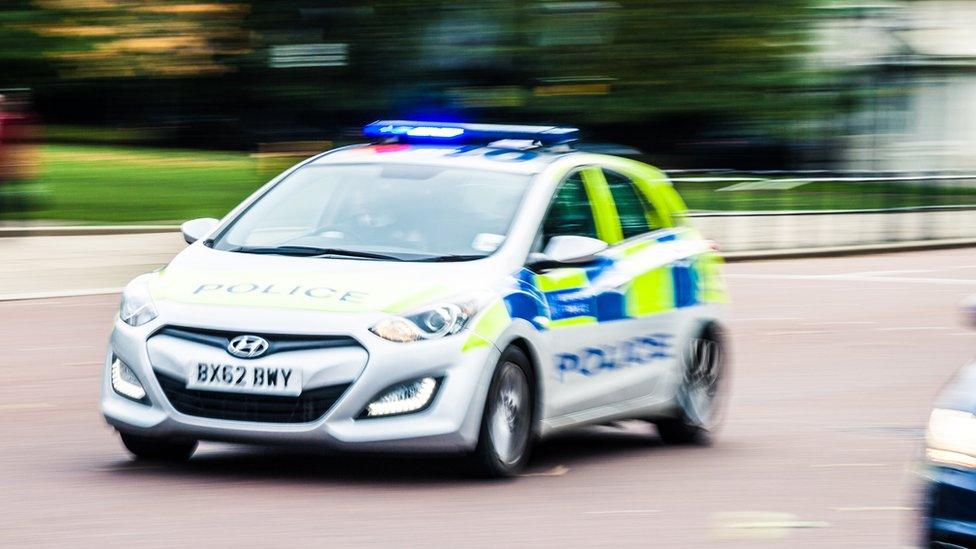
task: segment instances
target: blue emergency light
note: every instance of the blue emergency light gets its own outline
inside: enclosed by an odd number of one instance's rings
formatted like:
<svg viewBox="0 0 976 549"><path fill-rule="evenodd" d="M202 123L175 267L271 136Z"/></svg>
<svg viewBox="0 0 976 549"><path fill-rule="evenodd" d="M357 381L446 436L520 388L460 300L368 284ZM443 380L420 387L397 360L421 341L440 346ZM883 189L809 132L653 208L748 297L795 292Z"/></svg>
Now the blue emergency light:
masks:
<svg viewBox="0 0 976 549"><path fill-rule="evenodd" d="M475 124L394 120L378 120L363 127L363 135L367 137L393 140L398 142L455 143L488 143L504 140L521 140L537 142L545 146L549 146L568 143L578 140L579 129L574 128L549 126Z"/></svg>

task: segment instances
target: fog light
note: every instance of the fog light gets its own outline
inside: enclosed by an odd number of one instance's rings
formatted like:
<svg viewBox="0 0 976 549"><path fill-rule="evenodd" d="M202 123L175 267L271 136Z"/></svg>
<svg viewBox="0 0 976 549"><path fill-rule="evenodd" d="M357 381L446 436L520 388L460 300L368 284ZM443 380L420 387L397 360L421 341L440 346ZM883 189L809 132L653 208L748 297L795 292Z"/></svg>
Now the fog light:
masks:
<svg viewBox="0 0 976 549"><path fill-rule="evenodd" d="M385 391L368 405L362 416L369 418L404 414L421 411L427 407L433 399L439 383L437 379L430 377L425 377L395 386Z"/></svg>
<svg viewBox="0 0 976 549"><path fill-rule="evenodd" d="M112 386L115 391L122 396L141 403L148 403L146 392L138 378L131 368L124 363L119 358L114 358L111 368L111 376Z"/></svg>

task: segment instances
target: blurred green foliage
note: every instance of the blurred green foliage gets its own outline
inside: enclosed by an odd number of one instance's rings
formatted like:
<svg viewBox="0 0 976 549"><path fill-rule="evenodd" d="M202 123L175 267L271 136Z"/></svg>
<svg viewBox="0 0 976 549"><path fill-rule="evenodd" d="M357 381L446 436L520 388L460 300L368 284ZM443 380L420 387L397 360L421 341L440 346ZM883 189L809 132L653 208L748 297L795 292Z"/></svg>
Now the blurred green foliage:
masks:
<svg viewBox="0 0 976 549"><path fill-rule="evenodd" d="M109 146L44 145L41 149L41 173L37 180L17 190L27 193L32 209L8 216L14 218L108 222L181 221L196 217L221 216L274 175L298 160L294 159L258 159L244 153L142 148L138 149Z"/></svg>
<svg viewBox="0 0 976 549"><path fill-rule="evenodd" d="M375 115L433 111L467 112L491 119L556 119L578 125L632 123L676 115L776 128L781 121L822 114L827 107L822 94L805 93L823 80L803 62L816 0L633 0L566 2L503 0L379 0L341 4L294 0L172 0L156 1L8 0L0 11L0 69L9 76L0 85L29 85L47 97L52 122L81 113L58 110L53 99L75 96L78 110L91 109L88 118L113 120L126 115L131 122L160 111L170 116L232 116L260 124L256 110L295 125L338 119L359 120ZM275 66L275 47L313 44L340 46L346 53L339 62L325 65Z"/></svg>

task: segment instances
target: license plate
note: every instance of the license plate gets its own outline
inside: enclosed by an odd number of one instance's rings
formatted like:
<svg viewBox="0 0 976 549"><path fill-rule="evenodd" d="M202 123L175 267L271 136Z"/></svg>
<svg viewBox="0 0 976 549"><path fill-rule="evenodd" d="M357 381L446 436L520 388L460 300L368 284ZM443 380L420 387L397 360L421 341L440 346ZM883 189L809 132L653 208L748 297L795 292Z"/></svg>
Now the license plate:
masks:
<svg viewBox="0 0 976 549"><path fill-rule="evenodd" d="M189 366L187 374L187 389L196 389L248 393L287 395L300 395L302 388L302 370L295 368L202 362L195 362Z"/></svg>

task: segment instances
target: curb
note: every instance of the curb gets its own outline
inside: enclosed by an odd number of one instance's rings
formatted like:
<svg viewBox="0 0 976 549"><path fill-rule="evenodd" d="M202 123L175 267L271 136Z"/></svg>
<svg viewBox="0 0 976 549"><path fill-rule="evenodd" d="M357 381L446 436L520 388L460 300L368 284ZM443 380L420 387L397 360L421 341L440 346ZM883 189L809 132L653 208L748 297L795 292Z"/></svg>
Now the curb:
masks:
<svg viewBox="0 0 976 549"><path fill-rule="evenodd" d="M962 239L946 239L896 242L828 247L806 248L789 248L769 250L730 252L722 254L726 262L738 262L768 260L777 260L826 257L833 257L931 250L976 247L976 238L964 238Z"/></svg>
<svg viewBox="0 0 976 549"><path fill-rule="evenodd" d="M92 225L90 226L50 226L0 227L0 238L7 237L33 237L56 236L83 236L116 235L148 234L178 232L180 227L169 225Z"/></svg>

